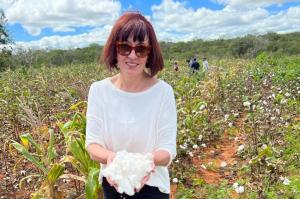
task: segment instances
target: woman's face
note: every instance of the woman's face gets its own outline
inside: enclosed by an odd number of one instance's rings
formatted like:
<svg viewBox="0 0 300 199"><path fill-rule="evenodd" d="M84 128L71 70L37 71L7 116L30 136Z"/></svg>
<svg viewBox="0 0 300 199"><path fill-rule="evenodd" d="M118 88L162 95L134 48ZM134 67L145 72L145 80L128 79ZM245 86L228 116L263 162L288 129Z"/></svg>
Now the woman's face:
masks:
<svg viewBox="0 0 300 199"><path fill-rule="evenodd" d="M135 41L133 41L133 37L132 36L128 38L127 42L120 42L120 44L117 48L117 65L120 70L121 74L123 74L129 76L138 76L143 74L148 57L149 49L149 40L147 36L143 42ZM147 51L145 54L145 50Z"/></svg>

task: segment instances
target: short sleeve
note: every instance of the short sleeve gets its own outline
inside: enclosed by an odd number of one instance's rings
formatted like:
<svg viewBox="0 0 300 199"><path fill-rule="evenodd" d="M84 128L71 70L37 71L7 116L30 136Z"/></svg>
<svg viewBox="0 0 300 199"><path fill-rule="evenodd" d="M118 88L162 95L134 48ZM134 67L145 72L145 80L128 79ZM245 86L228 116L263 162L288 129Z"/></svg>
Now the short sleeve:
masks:
<svg viewBox="0 0 300 199"><path fill-rule="evenodd" d="M85 146L87 147L88 145L93 143L101 145L103 147L105 147L103 136L103 120L101 117L101 112L102 108L101 107L101 103L100 99L101 99L100 93L97 93L97 86L95 83L91 85L88 96L87 111L86 116L87 120L86 131L86 139Z"/></svg>
<svg viewBox="0 0 300 199"><path fill-rule="evenodd" d="M160 114L158 120L158 134L156 143L155 150L164 150L168 152L169 152L171 158L168 164L169 165L176 155L176 146L177 124L177 116L175 99L173 89L168 84L168 88L166 91L166 95L164 96L162 105L160 110Z"/></svg>

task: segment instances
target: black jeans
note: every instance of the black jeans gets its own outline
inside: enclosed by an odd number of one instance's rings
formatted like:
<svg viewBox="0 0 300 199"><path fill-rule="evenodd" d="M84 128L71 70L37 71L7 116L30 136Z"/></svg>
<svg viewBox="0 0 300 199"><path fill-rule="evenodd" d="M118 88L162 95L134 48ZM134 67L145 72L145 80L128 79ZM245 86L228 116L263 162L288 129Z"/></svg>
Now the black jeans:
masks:
<svg viewBox="0 0 300 199"><path fill-rule="evenodd" d="M120 198L127 199L169 199L169 194L164 193L160 192L158 188L146 185L137 193L135 195L131 196L128 195L123 193L123 194L118 193L115 188L108 183L105 177L104 176L102 186L104 194L105 199L122 199Z"/></svg>

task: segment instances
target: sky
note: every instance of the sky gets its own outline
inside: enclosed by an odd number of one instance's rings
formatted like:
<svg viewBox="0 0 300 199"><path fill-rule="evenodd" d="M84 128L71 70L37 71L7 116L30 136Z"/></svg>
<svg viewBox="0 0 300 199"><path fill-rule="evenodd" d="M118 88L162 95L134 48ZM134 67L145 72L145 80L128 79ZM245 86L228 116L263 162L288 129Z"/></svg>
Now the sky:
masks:
<svg viewBox="0 0 300 199"><path fill-rule="evenodd" d="M0 9L4 10L7 20L6 28L17 46L36 49L61 49L82 48L95 43L100 45L104 45L114 23L122 13L133 10L141 12L153 25L159 41L173 42L190 41L197 39L210 40L225 38L223 39L238 37L250 34L260 35L270 32L284 33L300 31L300 0L50 0L0 0Z"/></svg>

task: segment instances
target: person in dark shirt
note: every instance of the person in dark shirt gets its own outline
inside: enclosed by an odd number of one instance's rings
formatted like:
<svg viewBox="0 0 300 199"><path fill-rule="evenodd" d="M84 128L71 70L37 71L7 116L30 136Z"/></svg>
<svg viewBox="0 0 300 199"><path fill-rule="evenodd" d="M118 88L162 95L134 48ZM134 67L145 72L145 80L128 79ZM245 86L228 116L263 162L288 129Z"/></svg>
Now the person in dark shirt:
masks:
<svg viewBox="0 0 300 199"><path fill-rule="evenodd" d="M191 66L192 72L193 74L194 72L199 70L200 66L200 65L196 58L195 59L194 57L193 62Z"/></svg>

